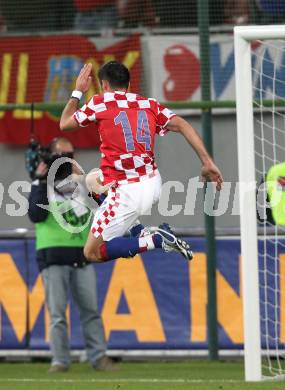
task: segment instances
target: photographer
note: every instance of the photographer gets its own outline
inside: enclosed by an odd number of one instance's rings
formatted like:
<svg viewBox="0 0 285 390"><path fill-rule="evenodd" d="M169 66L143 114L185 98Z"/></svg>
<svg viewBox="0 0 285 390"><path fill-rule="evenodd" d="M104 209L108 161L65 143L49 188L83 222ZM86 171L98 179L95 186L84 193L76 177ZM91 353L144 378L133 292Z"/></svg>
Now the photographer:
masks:
<svg viewBox="0 0 285 390"><path fill-rule="evenodd" d="M75 200L84 198L84 188L80 183L70 182L66 184L64 180L74 172L74 165L70 162L63 162L56 172L53 188L47 180L47 176L51 163L62 157L73 158L74 150L72 145L66 138L59 138L52 141L49 151L50 156L38 164L35 174L38 179L33 182L29 199L29 209L28 213L31 221L35 223L37 259L45 290L45 297L50 317L50 344L52 359L49 373L63 372L68 370L71 362L70 355L66 315L69 291L70 291L78 307L88 358L93 368L100 370L112 370L114 367L111 359L106 356L106 344L102 322L97 305L96 281L95 272L93 266L87 263L83 253L83 249L89 229L90 210L81 202ZM48 192L52 189L53 197L48 200ZM77 198L73 196L75 189L78 194ZM65 223L59 223L61 217ZM67 228L69 225L74 231Z"/></svg>

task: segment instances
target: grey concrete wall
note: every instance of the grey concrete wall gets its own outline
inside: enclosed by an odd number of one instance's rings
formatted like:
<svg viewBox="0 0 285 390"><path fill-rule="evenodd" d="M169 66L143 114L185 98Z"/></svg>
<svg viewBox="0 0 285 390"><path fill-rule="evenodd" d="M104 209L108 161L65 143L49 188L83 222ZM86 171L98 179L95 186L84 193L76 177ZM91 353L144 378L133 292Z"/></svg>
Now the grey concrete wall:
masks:
<svg viewBox="0 0 285 390"><path fill-rule="evenodd" d="M144 224L155 225L164 220L175 226L180 227L188 226L195 227L203 227L203 190L198 191L194 216L184 215L184 208L187 190L189 197L193 191L191 187L187 189L189 178L200 175L200 162L193 151L181 136L173 133L157 139L157 162L164 182L169 181L181 182L180 188L184 192L176 193L172 188L168 206L169 210L174 205L181 205L183 210L177 215L164 217L160 215L157 206L153 207L151 215L143 218ZM0 145L0 178L4 191L0 213L0 229L7 229L23 227L33 227L26 216L7 216L7 207L11 209L15 206L15 214L19 205L8 195L9 187L14 180L29 181L28 175L25 170L24 155L25 148L17 148ZM235 115L214 115L213 127L215 159L223 173L225 180L235 182L237 178L237 159ZM77 150L77 157L78 161L86 171L99 166L99 154L97 150ZM218 227L231 226L237 226L240 218L231 215L231 209L225 215L215 218ZM198 130L200 126L200 117L194 115L193 118L188 118ZM162 195L165 204L167 196L167 190ZM2 192L0 190L0 202Z"/></svg>

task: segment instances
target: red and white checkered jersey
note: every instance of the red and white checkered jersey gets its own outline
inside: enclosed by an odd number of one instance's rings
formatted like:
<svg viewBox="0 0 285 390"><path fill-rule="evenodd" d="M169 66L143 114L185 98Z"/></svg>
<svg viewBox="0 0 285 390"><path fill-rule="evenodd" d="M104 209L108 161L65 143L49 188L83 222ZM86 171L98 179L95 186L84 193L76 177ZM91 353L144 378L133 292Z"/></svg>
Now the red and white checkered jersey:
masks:
<svg viewBox="0 0 285 390"><path fill-rule="evenodd" d="M133 93L127 93L120 91L116 91L93 96L82 108L75 112L74 117L80 126L84 127L93 122L97 121L101 142L100 150L102 155L101 165L100 167L104 176L104 185L114 180L121 184L135 182L139 181L154 174L156 167L154 160L154 140L156 134L163 135L167 132L166 127L171 118L176 115L152 98L146 98Z"/></svg>

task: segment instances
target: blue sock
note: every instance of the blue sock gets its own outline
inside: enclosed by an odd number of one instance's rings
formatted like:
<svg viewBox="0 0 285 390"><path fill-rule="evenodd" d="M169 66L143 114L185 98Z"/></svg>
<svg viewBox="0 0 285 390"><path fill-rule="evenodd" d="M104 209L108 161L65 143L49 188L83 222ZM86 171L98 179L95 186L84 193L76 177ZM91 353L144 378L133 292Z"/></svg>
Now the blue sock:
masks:
<svg viewBox="0 0 285 390"><path fill-rule="evenodd" d="M139 253L140 251L139 243L139 239L134 237L118 237L103 243L100 248L101 255L104 260L110 260L115 259L121 257L132 257Z"/></svg>
<svg viewBox="0 0 285 390"><path fill-rule="evenodd" d="M144 229L144 226L141 224L139 224L134 226L128 231L130 231L130 235L133 237L138 237L143 229Z"/></svg>
<svg viewBox="0 0 285 390"><path fill-rule="evenodd" d="M162 248L162 238L160 234L158 234L154 233L152 237L154 244L155 248Z"/></svg>
<svg viewBox="0 0 285 390"><path fill-rule="evenodd" d="M106 199L107 195L103 194L96 194L92 195L90 194L96 202L99 205L97 206L101 206L101 205L104 201Z"/></svg>
<svg viewBox="0 0 285 390"><path fill-rule="evenodd" d="M121 257L127 258L128 257L134 257L136 254L155 249L156 248L162 248L162 237L158 234L153 234L141 238L133 237L118 237L111 240L105 242L101 244L100 249L101 259L104 261L112 260Z"/></svg>

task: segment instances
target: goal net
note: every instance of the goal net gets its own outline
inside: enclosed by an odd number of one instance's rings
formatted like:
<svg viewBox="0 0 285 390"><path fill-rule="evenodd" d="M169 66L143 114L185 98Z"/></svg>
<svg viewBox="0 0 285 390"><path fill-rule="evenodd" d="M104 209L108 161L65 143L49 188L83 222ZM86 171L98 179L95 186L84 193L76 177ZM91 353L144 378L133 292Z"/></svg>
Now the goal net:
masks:
<svg viewBox="0 0 285 390"><path fill-rule="evenodd" d="M277 379L285 380L285 196L285 105L285 26L235 27L236 80L239 162L240 199L243 278L245 354L245 368L246 380Z"/></svg>

